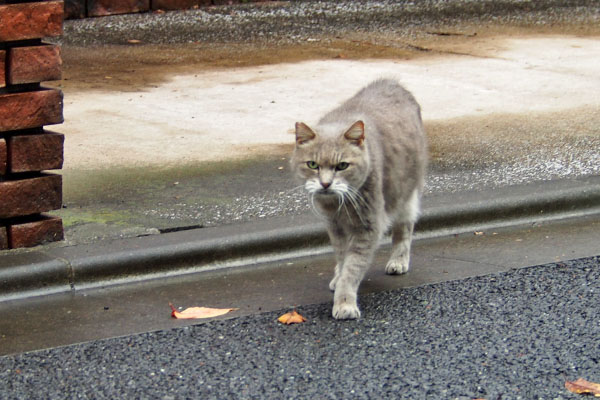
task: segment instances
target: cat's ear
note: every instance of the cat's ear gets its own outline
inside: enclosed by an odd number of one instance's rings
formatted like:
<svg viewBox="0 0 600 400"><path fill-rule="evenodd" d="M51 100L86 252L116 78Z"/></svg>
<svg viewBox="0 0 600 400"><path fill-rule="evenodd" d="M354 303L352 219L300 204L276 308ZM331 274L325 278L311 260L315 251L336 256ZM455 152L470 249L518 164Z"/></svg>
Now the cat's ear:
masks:
<svg viewBox="0 0 600 400"><path fill-rule="evenodd" d="M353 144L357 146L361 146L363 144L365 136L364 131L364 122L359 120L352 125L344 135L345 138Z"/></svg>
<svg viewBox="0 0 600 400"><path fill-rule="evenodd" d="M296 140L296 145L301 145L310 141L314 139L316 135L312 129L305 124L301 122L296 122L295 126Z"/></svg>

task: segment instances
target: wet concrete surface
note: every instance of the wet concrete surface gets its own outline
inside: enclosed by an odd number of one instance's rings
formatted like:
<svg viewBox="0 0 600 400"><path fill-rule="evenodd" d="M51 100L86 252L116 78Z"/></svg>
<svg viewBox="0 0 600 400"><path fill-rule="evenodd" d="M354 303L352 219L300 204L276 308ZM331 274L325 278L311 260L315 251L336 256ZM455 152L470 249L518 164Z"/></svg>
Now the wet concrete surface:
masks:
<svg viewBox="0 0 600 400"><path fill-rule="evenodd" d="M327 282L332 278L333 254L320 254L252 266L177 276L123 285L78 290L71 293L0 302L0 354L8 354L142 332L200 323L196 321L173 320L170 316L169 301L180 307L202 306L240 308L236 312L223 318L227 318L332 301ZM493 229L435 238L417 240L414 244L411 272L401 276L388 276L382 271L390 251L388 247L383 246L361 287L361 294L385 291L490 274L521 267L597 255L599 250L597 236L600 226L598 215L582 218Z"/></svg>
<svg viewBox="0 0 600 400"><path fill-rule="evenodd" d="M600 11L595 2L489 2L421 2L414 4L383 2L289 2L66 21L63 38L64 81L47 84L60 87L65 93L65 124L53 128L66 134L64 177L64 208L56 213L64 219L67 240L62 245L150 234L181 228L219 225L306 212L309 204L290 176L288 164L292 138L288 131L296 119L315 119L377 74L397 71L421 102L432 156L426 195L503 186L537 181L599 174L600 126L595 68ZM291 94L305 93L297 99Z"/></svg>
<svg viewBox="0 0 600 400"><path fill-rule="evenodd" d="M66 227L67 240L49 247L72 245L144 235L152 235L180 230L202 228L266 220L270 218L286 216L299 216L310 214L311 207L302 187L290 178L287 155L230 162L205 163L196 167L184 166L167 169L126 169L98 171L64 172L65 180L64 208L54 214L61 216ZM454 163L430 171L424 201L425 206L436 203L447 194L463 193L473 199L484 193L491 193L495 190L537 181L543 178L556 182L556 185L539 185L540 195L560 184L556 179L572 176L582 178L589 175L569 161L562 165L557 164L570 154L562 153L553 159L556 167L541 170L526 164L514 163L499 164L492 162L486 167L468 168L461 164L458 155ZM593 165L597 147L589 147L590 157L578 166Z"/></svg>
<svg viewBox="0 0 600 400"><path fill-rule="evenodd" d="M79 146L67 151L67 164L62 173L64 177L64 208L57 213L65 222L68 244L83 243L101 239L137 236L180 228L208 226L250 221L276 216L301 214L310 209L305 194L291 177L288 162L291 149L289 145L266 145L248 149L246 157L216 161L182 161L176 164L136 166L136 162L107 168L88 169L79 167L71 155L78 151ZM430 144L431 161L425 196L471 190L481 190L536 181L595 175L600 173L600 130L599 109L589 106L565 110L514 114L497 114L426 121ZM161 151L160 142L147 155ZM121 152L127 152L128 144L121 141ZM112 152L111 157L119 158L118 153ZM72 140L78 141L77 136L68 136ZM108 145L107 151L115 150ZM113 140L119 141L119 134Z"/></svg>

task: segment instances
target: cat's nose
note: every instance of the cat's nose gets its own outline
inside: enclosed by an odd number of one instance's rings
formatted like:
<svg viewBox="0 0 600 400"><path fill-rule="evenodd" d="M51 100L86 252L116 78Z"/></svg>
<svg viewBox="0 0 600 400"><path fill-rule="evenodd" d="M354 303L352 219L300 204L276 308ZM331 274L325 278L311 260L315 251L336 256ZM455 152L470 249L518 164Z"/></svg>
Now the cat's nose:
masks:
<svg viewBox="0 0 600 400"><path fill-rule="evenodd" d="M331 182L321 182L321 186L322 184L323 189L327 189L331 186Z"/></svg>

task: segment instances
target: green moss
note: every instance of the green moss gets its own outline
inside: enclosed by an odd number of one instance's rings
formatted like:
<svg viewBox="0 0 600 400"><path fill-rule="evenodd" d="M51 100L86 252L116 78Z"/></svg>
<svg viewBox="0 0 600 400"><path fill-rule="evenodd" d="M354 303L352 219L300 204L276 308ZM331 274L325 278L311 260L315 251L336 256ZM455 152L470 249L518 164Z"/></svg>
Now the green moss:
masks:
<svg viewBox="0 0 600 400"><path fill-rule="evenodd" d="M116 211L103 209L104 210L96 210L88 209L84 210L80 209L77 210L63 209L52 214L62 218L63 226L67 228L88 223L101 224L105 225L108 224L126 226L128 221L133 217L130 214Z"/></svg>

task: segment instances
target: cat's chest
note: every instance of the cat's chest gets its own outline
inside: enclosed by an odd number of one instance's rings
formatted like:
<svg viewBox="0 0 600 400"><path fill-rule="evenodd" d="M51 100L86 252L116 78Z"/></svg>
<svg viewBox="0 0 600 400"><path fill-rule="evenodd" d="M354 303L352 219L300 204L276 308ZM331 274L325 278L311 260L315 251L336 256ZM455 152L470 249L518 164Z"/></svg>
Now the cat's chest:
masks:
<svg viewBox="0 0 600 400"><path fill-rule="evenodd" d="M364 200L358 200L346 198L339 198L333 195L331 198L325 197L314 202L318 205L318 212L326 218L329 222L339 226L341 230L353 230L369 223L372 218L373 210L368 206Z"/></svg>

